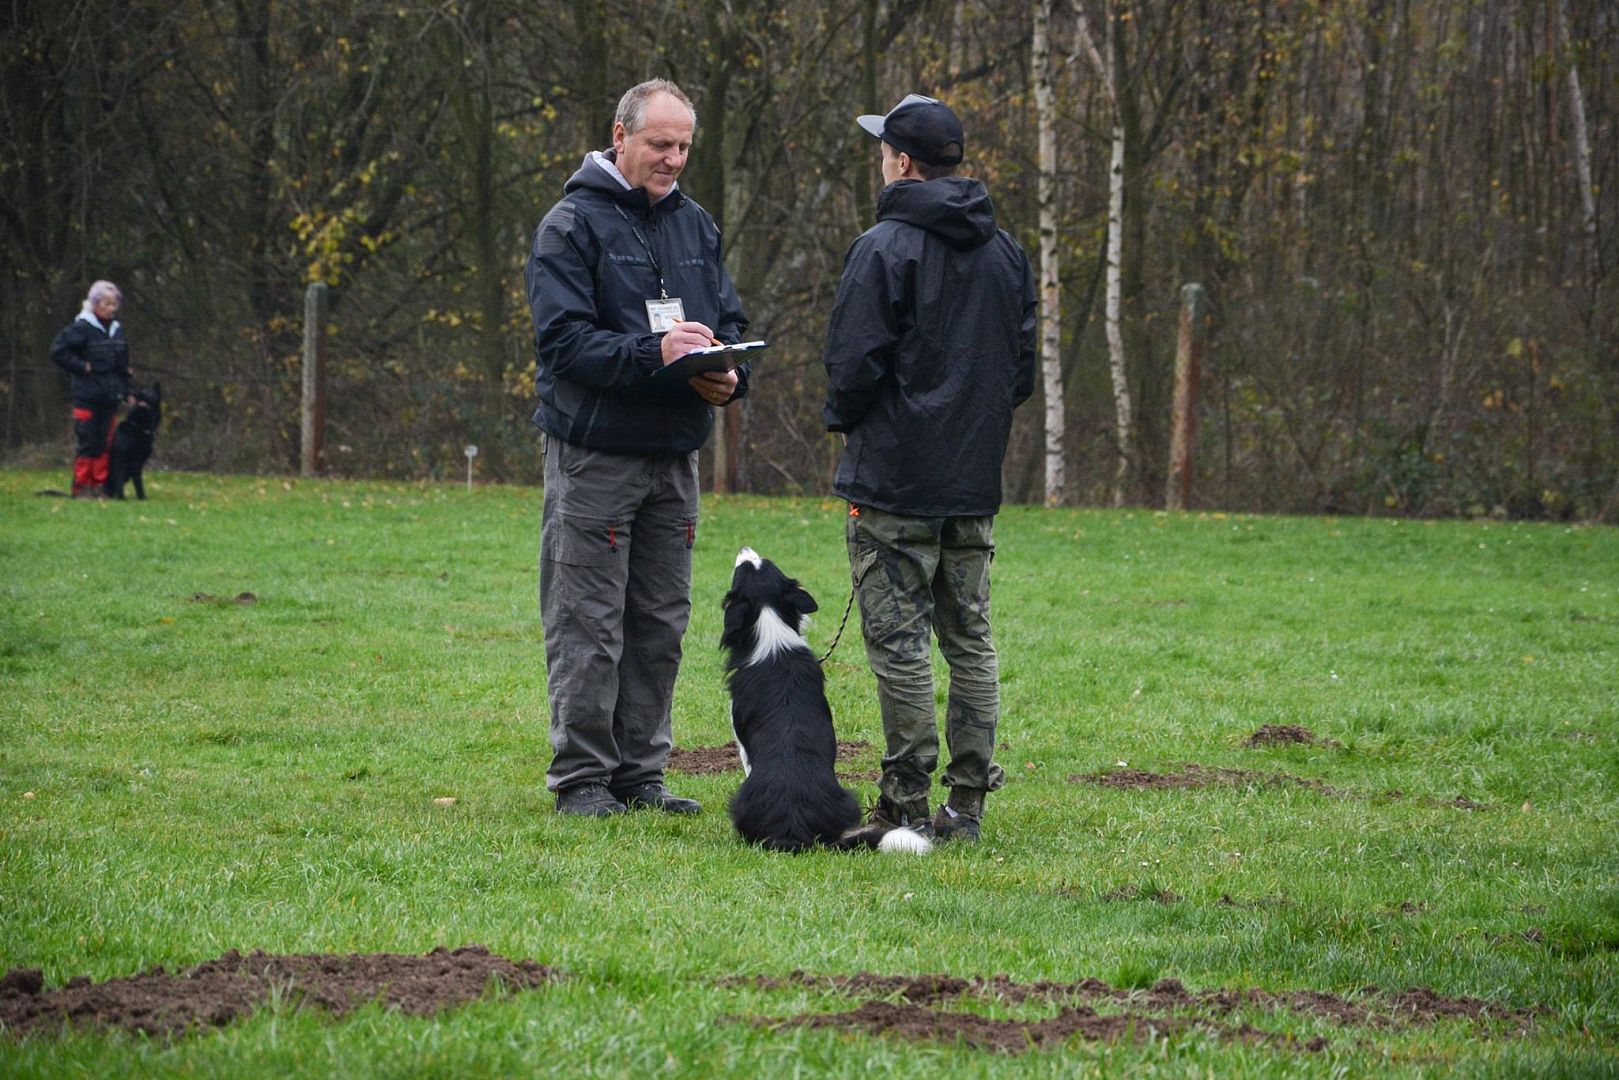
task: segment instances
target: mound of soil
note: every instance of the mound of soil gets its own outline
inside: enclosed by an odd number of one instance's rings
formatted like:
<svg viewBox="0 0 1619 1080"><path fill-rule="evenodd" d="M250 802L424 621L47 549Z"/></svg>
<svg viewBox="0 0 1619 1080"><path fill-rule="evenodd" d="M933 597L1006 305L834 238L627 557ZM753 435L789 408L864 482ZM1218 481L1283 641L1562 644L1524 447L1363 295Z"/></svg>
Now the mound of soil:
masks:
<svg viewBox="0 0 1619 1080"><path fill-rule="evenodd" d="M1297 725L1264 725L1248 736L1243 745L1252 748L1268 746L1293 744L1312 745L1336 748L1342 746L1338 741L1320 738L1308 728Z"/></svg>
<svg viewBox="0 0 1619 1080"><path fill-rule="evenodd" d="M890 976L866 973L844 976L816 976L797 971L783 978L741 977L723 981L766 989L800 987L877 999L855 1010L833 1014L807 1014L784 1018L750 1017L747 1022L765 1026L852 1026L872 1033L941 1040L959 1039L987 1049L1012 1051L1060 1043L1076 1035L1089 1039L1109 1039L1198 1028L1227 1039L1285 1044L1312 1051L1326 1046L1323 1039L1297 1043L1282 1035L1223 1020L1236 1011L1253 1007L1311 1015L1339 1025L1390 1029L1449 1020L1505 1023L1521 1032L1530 1027L1539 1009L1505 1007L1472 997L1444 997L1425 987L1389 993L1369 986L1353 998L1315 991L1267 991L1249 988L1190 991L1176 979L1162 979L1146 991L1114 987L1100 980L1018 983L1003 975L967 978L946 975ZM1051 1002L1062 1005L1057 1016L1040 1021L1000 1020L935 1008L941 1003L976 997L1011 1004ZM1090 1003L1104 1003L1121 1011L1098 1015Z"/></svg>
<svg viewBox="0 0 1619 1080"><path fill-rule="evenodd" d="M723 745L672 750L667 762L667 768L692 775L707 775L742 770L740 756L734 742ZM837 761L839 765L869 762L870 743L861 740L837 742ZM865 773L844 773L859 779L868 779Z"/></svg>
<svg viewBox="0 0 1619 1080"><path fill-rule="evenodd" d="M187 971L171 974L160 966L136 975L94 983L81 975L48 992L38 969L15 969L0 978L0 1029L15 1037L68 1024L102 1026L171 1037L207 1026L221 1026L249 1014L276 994L343 1015L374 1000L412 1015L424 1016L479 999L494 981L505 988L529 989L559 977L554 970L531 960L511 961L476 945L450 950L438 948L422 956L394 954L325 954L275 955L257 951L245 956L234 950Z"/></svg>

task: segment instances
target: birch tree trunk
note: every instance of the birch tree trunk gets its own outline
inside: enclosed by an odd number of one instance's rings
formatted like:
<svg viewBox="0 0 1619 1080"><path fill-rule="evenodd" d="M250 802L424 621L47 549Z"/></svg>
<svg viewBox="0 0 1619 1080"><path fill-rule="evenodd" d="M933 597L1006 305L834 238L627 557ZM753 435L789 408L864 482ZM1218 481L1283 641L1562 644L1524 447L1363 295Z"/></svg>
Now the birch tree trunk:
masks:
<svg viewBox="0 0 1619 1080"><path fill-rule="evenodd" d="M1582 225L1585 236L1587 269L1591 286L1595 287L1600 277L1600 251L1595 190L1592 176L1591 155L1583 95L1569 25L1567 0L1558 0L1556 7L1559 36L1567 53L1569 92L1577 171L1580 187L1583 217Z"/></svg>
<svg viewBox="0 0 1619 1080"><path fill-rule="evenodd" d="M1132 406L1126 372L1126 360L1121 316L1122 306L1122 252L1125 136L1122 121L1116 117L1112 127L1112 149L1110 166L1105 323L1115 407L1117 463L1113 502L1115 507L1124 506L1132 443Z"/></svg>
<svg viewBox="0 0 1619 1080"><path fill-rule="evenodd" d="M955 0L952 15L947 65L947 71L952 83L958 78L963 68L965 19L965 0Z"/></svg>
<svg viewBox="0 0 1619 1080"><path fill-rule="evenodd" d="M1065 500L1066 484L1064 449L1065 419L1060 347L1061 310L1056 201L1056 151L1054 98L1050 60L1050 25L1053 0L1041 0L1035 7L1031 52L1038 131L1038 197L1040 281L1040 350L1045 402L1045 505L1058 506Z"/></svg>
<svg viewBox="0 0 1619 1080"><path fill-rule="evenodd" d="M1112 109L1106 275L1105 326L1115 413L1116 469L1112 502L1117 507L1125 504L1133 441L1132 422L1133 410L1128 382L1122 320L1125 157L1125 128L1117 80L1119 69L1115 40L1117 17L1112 0L1104 4L1105 32L1103 50L1097 50L1083 0L1075 0L1078 39L1103 83Z"/></svg>
<svg viewBox="0 0 1619 1080"><path fill-rule="evenodd" d="M1132 421L1133 411L1128 382L1122 318L1126 131L1119 82L1122 67L1118 61L1118 14L1110 0L1106 7L1106 41L1103 52L1108 64L1106 75L1113 108L1111 132L1105 321L1111 377L1115 406L1117 464L1112 504L1117 508L1125 504L1133 441Z"/></svg>

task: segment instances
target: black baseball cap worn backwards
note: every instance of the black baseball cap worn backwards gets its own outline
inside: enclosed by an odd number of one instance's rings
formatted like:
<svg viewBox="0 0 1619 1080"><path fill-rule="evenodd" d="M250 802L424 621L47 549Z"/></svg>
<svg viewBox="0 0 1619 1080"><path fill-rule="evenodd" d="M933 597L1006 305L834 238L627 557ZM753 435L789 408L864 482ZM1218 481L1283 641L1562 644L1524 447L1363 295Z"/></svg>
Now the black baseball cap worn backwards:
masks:
<svg viewBox="0 0 1619 1080"><path fill-rule="evenodd" d="M959 164L964 158L964 134L959 118L949 107L936 99L917 94L909 94L885 115L865 114L857 117L857 122L863 130L916 159L930 165L949 166Z"/></svg>

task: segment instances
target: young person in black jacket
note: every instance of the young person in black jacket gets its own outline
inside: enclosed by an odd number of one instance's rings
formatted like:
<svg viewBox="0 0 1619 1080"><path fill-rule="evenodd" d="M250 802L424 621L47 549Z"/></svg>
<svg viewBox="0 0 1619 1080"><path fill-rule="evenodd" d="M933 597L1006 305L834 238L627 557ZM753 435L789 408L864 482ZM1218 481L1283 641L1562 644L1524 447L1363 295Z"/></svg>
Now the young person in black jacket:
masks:
<svg viewBox="0 0 1619 1080"><path fill-rule="evenodd" d="M828 429L848 436L833 489L851 504L845 530L869 663L875 673L886 744L875 817L889 824L930 827L940 839L978 839L985 794L1001 786L1005 773L993 760L999 706L997 657L989 628L989 583L994 517L1002 503L1001 472L1014 408L1033 394L1037 297L1030 263L1019 245L998 223L983 183L954 174L965 153L962 127L953 110L933 99L910 94L885 116L862 115L857 122L880 141L884 188L877 203L877 224L857 239L847 253L823 356L830 384L823 414ZM933 635L951 670L945 725L950 761L943 775L949 802L930 818L929 797L939 754L931 665Z"/></svg>
<svg viewBox="0 0 1619 1080"><path fill-rule="evenodd" d="M121 294L116 285L102 279L91 286L78 317L57 334L51 345L51 359L71 376L71 396L75 446L71 494L76 498L94 498L102 494L108 477L108 456L113 424L118 406L130 393L129 350L117 314L121 306Z"/></svg>
<svg viewBox="0 0 1619 1080"><path fill-rule="evenodd" d="M696 112L675 83L655 79L628 90L618 105L611 150L590 153L536 231L525 274L535 333L539 408L534 418L545 434L544 502L541 527L540 600L544 627L553 758L545 779L561 813L604 816L642 807L696 814L699 804L669 792L663 768L672 747L671 704L690 607L691 555L698 518L697 452L713 427L713 409L746 393L748 369L672 380L655 378L661 368L700 346L740 341L747 319L723 264L719 233L710 215L677 188L695 134Z"/></svg>

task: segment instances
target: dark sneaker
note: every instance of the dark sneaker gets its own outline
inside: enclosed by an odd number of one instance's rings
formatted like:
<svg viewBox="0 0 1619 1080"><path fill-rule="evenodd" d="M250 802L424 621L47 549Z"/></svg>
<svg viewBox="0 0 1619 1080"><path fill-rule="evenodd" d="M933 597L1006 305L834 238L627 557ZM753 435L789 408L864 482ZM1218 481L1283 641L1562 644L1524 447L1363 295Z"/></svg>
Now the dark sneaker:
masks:
<svg viewBox="0 0 1619 1080"><path fill-rule="evenodd" d="M668 813L692 815L700 813L701 805L695 800L676 796L660 783L649 783L621 790L614 793L628 809L657 809Z"/></svg>
<svg viewBox="0 0 1619 1080"><path fill-rule="evenodd" d="M626 806L611 794L603 783L585 783L557 792L556 811L562 814L597 817L606 817L626 812Z"/></svg>
<svg viewBox="0 0 1619 1080"><path fill-rule="evenodd" d="M940 842L958 841L973 842L979 839L985 791L981 790L953 787L947 802L932 819L932 834Z"/></svg>

